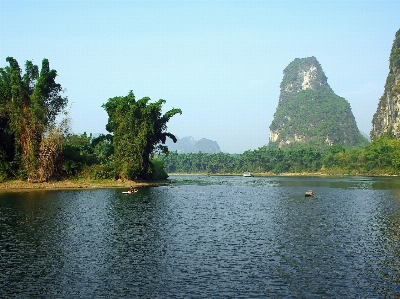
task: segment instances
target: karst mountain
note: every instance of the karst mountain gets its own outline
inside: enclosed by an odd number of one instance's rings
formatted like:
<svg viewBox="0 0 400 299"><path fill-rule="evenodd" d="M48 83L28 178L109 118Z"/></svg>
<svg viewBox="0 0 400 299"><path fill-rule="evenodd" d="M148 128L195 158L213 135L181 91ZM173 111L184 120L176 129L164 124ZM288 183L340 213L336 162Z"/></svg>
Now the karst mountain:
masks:
<svg viewBox="0 0 400 299"><path fill-rule="evenodd" d="M373 117L372 124L372 129L370 133L371 140L374 140L386 133L394 137L400 138L400 63L400 28L395 35L395 39L393 43L389 59L389 73L387 77L383 95L379 100L378 107L376 112Z"/></svg>
<svg viewBox="0 0 400 299"><path fill-rule="evenodd" d="M280 93L279 102L272 122L270 126L269 145L273 147L284 147L300 145L307 145L320 148L326 148L333 145L352 146L362 145L367 143L366 138L362 136L358 128L349 103L343 98L335 94L327 82L327 78L320 64L315 57L295 58L283 71L284 75L280 87Z"/></svg>

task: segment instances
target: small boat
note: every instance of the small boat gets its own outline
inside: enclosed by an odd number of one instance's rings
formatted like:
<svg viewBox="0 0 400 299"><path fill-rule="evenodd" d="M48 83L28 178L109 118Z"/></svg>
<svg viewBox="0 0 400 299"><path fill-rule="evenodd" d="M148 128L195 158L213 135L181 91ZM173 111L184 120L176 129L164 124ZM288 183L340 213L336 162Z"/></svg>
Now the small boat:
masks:
<svg viewBox="0 0 400 299"><path fill-rule="evenodd" d="M314 196L314 192L310 189L309 191L305 192L305 197L310 197Z"/></svg>
<svg viewBox="0 0 400 299"><path fill-rule="evenodd" d="M122 194L133 194L138 192L137 188L136 190L132 191L123 191Z"/></svg>
<svg viewBox="0 0 400 299"><path fill-rule="evenodd" d="M244 172L243 175L243 177L253 177L254 175L250 172Z"/></svg>

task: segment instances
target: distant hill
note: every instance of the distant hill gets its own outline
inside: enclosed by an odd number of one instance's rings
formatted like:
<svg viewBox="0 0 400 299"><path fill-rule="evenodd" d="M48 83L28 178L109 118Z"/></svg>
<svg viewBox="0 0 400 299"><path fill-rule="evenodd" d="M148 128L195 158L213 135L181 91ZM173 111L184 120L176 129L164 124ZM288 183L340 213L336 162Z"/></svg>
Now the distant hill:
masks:
<svg viewBox="0 0 400 299"><path fill-rule="evenodd" d="M278 106L274 115L274 118L270 126L269 145L273 147L283 147L292 146L298 144L306 144L314 147L325 148L335 144L347 146L353 146L366 144L367 140L362 135L357 127L356 122L349 103L343 98L336 95L327 82L327 78L323 71L321 66L315 57L309 57L307 58L297 58L288 65L283 71L284 75L280 87L280 94Z"/></svg>
<svg viewBox="0 0 400 299"><path fill-rule="evenodd" d="M171 139L167 138L166 144L171 152L175 151L179 153L199 153L197 152L207 153L211 154L220 152L220 148L217 142L204 138L197 141L192 137L191 136L187 137L179 138L175 144Z"/></svg>
<svg viewBox="0 0 400 299"><path fill-rule="evenodd" d="M371 141L386 133L396 137L400 137L400 64L400 28L395 35L395 39L393 43L389 60L389 73L387 77L383 95L380 99L378 105L377 110L373 117L372 123L373 127L370 133Z"/></svg>
<svg viewBox="0 0 400 299"><path fill-rule="evenodd" d="M370 141L370 136L366 133L364 132L360 132L364 138L365 137L370 143L371 139Z"/></svg>

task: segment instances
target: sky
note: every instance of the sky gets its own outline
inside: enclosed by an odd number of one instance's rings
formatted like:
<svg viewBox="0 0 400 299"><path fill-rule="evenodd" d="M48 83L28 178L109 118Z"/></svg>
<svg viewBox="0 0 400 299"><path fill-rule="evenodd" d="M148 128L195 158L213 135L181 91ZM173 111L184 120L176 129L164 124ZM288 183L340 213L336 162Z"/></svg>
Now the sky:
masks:
<svg viewBox="0 0 400 299"><path fill-rule="evenodd" d="M164 112L174 108L182 109L183 114L174 116L168 124L168 130L179 138L190 136L197 140L204 138L216 141L224 153L241 153L247 150L253 150L268 144L270 126L277 107L284 68L294 59L315 56L321 65L334 92L349 102L360 131L369 135L372 126L371 121L383 92L389 69L389 55L396 32L400 27L400 0L338 0L216 1L139 1L117 0L112 1L24 0L0 0L0 67L7 66L6 57L10 56L16 58L22 69L26 60L31 60L40 67L43 58L48 58L51 68L58 72L57 81L62 85L68 98L72 133L106 133L107 114L101 106L111 97L127 95L131 89L137 98L149 97L154 101L165 99Z"/></svg>

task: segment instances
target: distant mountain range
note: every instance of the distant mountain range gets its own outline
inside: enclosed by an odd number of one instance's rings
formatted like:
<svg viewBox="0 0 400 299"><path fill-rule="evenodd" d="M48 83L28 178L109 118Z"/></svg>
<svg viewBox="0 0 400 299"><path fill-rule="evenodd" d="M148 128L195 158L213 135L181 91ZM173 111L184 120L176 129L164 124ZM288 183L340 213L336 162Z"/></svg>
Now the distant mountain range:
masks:
<svg viewBox="0 0 400 299"><path fill-rule="evenodd" d="M221 152L220 148L217 142L204 138L196 141L193 137L189 136L188 137L178 138L177 142L173 143L172 139L167 138L166 144L170 152L176 152L180 154L183 153L196 153L200 152L205 153L212 154Z"/></svg>

